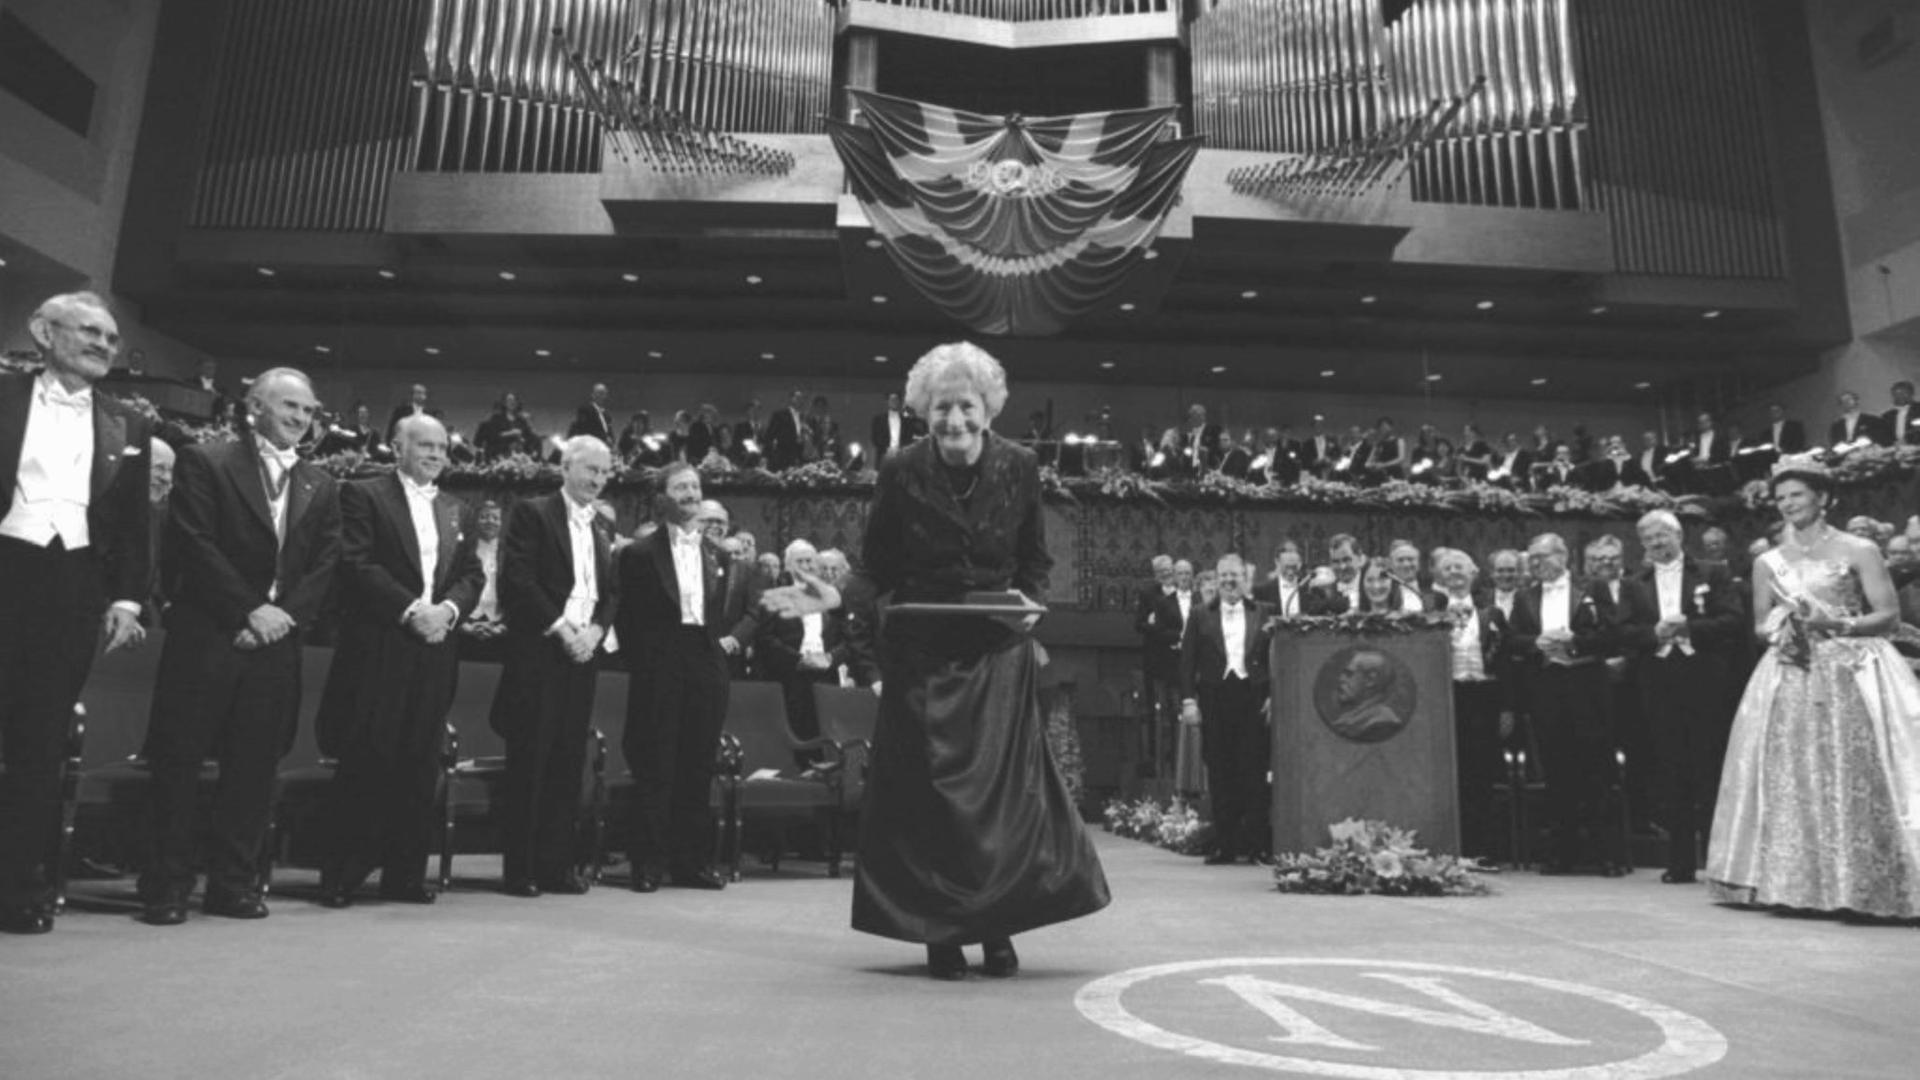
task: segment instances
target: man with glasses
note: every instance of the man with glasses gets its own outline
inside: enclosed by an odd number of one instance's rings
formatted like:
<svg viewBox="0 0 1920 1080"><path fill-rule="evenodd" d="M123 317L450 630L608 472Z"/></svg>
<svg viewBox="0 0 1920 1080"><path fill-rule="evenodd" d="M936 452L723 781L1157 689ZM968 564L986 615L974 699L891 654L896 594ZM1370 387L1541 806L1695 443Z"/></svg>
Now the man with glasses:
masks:
<svg viewBox="0 0 1920 1080"><path fill-rule="evenodd" d="M139 619L150 581L149 423L131 409L92 390L113 364L120 342L116 321L98 295L76 293L50 297L32 316L28 328L47 365L39 374L0 374L0 596L5 596L10 616L0 621L0 745L4 745L5 767L0 773L0 931L32 935L52 930L51 896L41 873L59 817L60 766L74 705L100 641L107 651L140 643L144 635Z"/></svg>

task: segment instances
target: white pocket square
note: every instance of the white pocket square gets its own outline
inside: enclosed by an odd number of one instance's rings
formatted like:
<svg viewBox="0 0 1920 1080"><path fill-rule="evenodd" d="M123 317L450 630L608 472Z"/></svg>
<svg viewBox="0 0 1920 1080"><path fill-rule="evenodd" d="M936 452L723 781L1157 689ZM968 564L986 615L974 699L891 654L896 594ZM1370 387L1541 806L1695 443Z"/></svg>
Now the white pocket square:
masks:
<svg viewBox="0 0 1920 1080"><path fill-rule="evenodd" d="M129 457L138 456L144 452L144 448L136 445L129 445L123 448L122 457Z"/></svg>

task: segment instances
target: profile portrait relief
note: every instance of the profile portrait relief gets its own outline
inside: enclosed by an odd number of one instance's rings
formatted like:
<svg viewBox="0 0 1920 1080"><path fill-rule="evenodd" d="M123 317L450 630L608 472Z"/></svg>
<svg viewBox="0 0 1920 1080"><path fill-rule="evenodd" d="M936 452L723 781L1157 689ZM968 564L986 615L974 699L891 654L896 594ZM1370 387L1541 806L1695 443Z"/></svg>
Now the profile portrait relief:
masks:
<svg viewBox="0 0 1920 1080"><path fill-rule="evenodd" d="M1314 697L1317 710L1323 722L1335 734L1348 741L1363 743L1383 742L1404 730L1414 713L1418 695L1412 675L1402 660L1378 648L1360 646L1340 650L1325 662L1315 678Z"/></svg>

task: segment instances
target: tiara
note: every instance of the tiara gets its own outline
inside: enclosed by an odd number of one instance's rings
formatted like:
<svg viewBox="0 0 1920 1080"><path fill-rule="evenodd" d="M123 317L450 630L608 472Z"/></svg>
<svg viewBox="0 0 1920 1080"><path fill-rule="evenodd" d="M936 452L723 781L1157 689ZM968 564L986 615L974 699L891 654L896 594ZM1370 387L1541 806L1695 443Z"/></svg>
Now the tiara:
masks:
<svg viewBox="0 0 1920 1080"><path fill-rule="evenodd" d="M1827 477L1831 475L1830 471L1819 452L1808 452L1799 454L1790 454L1781 456L1772 467L1770 475L1777 476L1788 473L1796 473Z"/></svg>

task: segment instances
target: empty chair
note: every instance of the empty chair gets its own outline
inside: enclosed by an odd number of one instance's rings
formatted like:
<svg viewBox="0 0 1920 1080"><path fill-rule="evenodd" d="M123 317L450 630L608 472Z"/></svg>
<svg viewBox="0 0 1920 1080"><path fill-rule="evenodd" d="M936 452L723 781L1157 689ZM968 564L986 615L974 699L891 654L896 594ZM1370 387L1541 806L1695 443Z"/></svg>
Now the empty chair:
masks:
<svg viewBox="0 0 1920 1080"><path fill-rule="evenodd" d="M799 740L787 725L783 687L775 682L744 681L732 683L724 731L738 742L738 771L733 790L731 877L740 879L741 838L749 821L771 825L775 831L773 867L777 868L786 826L796 821L816 821L825 833L829 876L839 876L841 851L839 822L843 796L844 760L837 745L827 736ZM823 749L833 755L823 768L798 771L793 764L795 751Z"/></svg>

